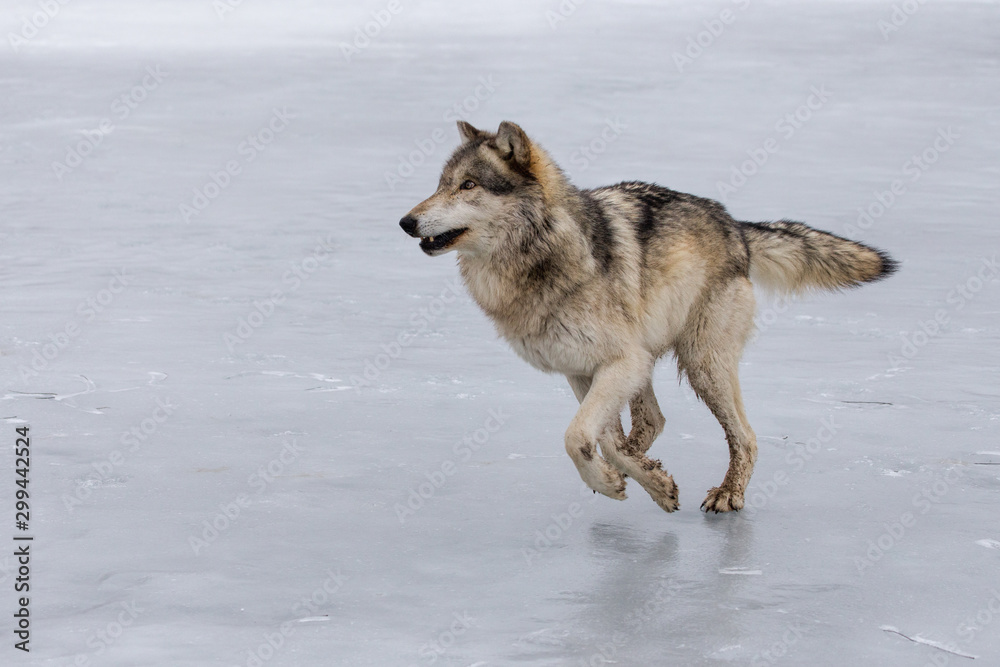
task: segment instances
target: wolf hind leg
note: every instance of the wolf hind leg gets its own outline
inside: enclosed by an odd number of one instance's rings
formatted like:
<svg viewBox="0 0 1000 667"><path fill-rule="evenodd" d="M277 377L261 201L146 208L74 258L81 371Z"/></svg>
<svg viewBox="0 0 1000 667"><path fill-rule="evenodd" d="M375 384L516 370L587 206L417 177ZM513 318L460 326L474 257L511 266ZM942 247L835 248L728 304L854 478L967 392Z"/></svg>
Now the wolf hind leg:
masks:
<svg viewBox="0 0 1000 667"><path fill-rule="evenodd" d="M675 347L679 367L687 376L696 394L704 401L723 428L730 452L730 464L721 486L710 489L702 506L705 511L724 512L743 509L745 488L752 474L757 455L756 438L744 412L738 377L738 365L747 337L751 331L754 306L752 287L747 279L737 279L702 308L697 321L689 324Z"/></svg>
<svg viewBox="0 0 1000 667"><path fill-rule="evenodd" d="M632 426L629 436L635 448L644 454L650 447L655 439L661 434L665 424L665 419L659 407L653 390L651 377L638 394L629 401Z"/></svg>

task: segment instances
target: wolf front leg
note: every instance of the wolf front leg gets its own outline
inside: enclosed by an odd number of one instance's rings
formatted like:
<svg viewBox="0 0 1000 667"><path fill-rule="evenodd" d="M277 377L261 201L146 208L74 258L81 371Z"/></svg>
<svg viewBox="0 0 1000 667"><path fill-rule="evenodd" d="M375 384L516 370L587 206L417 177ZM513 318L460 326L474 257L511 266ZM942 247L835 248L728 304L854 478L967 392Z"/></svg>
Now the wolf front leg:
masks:
<svg viewBox="0 0 1000 667"><path fill-rule="evenodd" d="M651 378L647 377L642 387L629 401L633 423L629 437L625 436L618 413L612 416L599 440L600 448L605 460L624 476L628 476L638 481L660 507L669 513L679 508L677 488L672 478L661 466L661 461L649 459L644 455L657 435L662 431L664 420L653 393ZM569 376L568 380L578 399L582 404L590 389L593 381L591 377Z"/></svg>
<svg viewBox="0 0 1000 667"><path fill-rule="evenodd" d="M625 475L636 480L662 509L670 513L679 509L678 490L673 478L662 467L661 461L646 457L645 453L662 430L665 422L654 395L651 378L647 378L643 388L629 400L632 423L630 434L625 436L618 418L600 442L605 459Z"/></svg>
<svg viewBox="0 0 1000 667"><path fill-rule="evenodd" d="M610 362L598 368L592 377L575 376L570 378L570 383L582 404L566 432L565 441L566 449L584 481L591 488L611 498L624 499L625 480L617 460L622 458L619 446L619 433L623 436L620 423L620 411L627 401L638 394L648 382L652 372L653 360L649 355L635 355ZM600 442L604 455L615 464L613 465L597 454L597 448Z"/></svg>
<svg viewBox="0 0 1000 667"><path fill-rule="evenodd" d="M570 375L567 379L581 406L565 437L566 450L576 466L581 477L588 487L613 499L624 500L626 482L622 474L606 462L597 452L596 444L600 440L592 434L588 435L575 428L581 425L579 421L584 410L583 405L590 391L593 381L593 377ZM603 437L613 437L614 430L622 432L620 418L616 415L604 426L609 433Z"/></svg>

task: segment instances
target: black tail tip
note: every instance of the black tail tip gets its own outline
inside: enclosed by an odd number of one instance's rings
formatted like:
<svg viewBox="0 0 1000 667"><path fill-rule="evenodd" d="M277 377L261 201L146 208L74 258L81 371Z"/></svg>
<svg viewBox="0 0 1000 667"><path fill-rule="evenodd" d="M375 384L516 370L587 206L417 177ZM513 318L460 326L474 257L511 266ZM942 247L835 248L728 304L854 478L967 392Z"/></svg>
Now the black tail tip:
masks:
<svg viewBox="0 0 1000 667"><path fill-rule="evenodd" d="M887 278L897 272L900 266L898 261L892 258L889 254L882 250L872 248L878 256L881 262L881 266L880 270L872 279L873 282Z"/></svg>

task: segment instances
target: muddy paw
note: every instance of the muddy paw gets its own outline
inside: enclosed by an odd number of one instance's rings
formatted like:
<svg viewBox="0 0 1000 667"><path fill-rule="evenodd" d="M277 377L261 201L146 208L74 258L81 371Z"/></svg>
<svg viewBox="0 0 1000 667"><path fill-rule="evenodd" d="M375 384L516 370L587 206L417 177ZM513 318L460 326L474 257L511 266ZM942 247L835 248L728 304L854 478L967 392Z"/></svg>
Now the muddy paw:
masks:
<svg viewBox="0 0 1000 667"><path fill-rule="evenodd" d="M661 470L657 470L652 472L649 478L649 485L646 490L661 509L669 513L675 511L680 507L678 499L678 489L671 476Z"/></svg>
<svg viewBox="0 0 1000 667"><path fill-rule="evenodd" d="M598 492L610 498L618 500L625 500L627 497L625 493L626 483L625 477L617 470L609 466L605 465L602 470L602 474L598 484L593 488Z"/></svg>
<svg viewBox="0 0 1000 667"><path fill-rule="evenodd" d="M710 490L701 506L704 511L717 513L722 512L737 511L743 508L744 504L744 498L743 494L724 487L715 487Z"/></svg>

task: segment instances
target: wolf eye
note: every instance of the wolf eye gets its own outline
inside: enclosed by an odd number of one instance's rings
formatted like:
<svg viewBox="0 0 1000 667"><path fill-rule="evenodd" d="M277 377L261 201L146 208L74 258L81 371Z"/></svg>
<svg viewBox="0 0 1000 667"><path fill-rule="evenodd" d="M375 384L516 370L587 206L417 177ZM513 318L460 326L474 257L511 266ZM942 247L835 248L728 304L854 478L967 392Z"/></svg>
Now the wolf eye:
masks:
<svg viewBox="0 0 1000 667"><path fill-rule="evenodd" d="M476 183L471 180L466 180L460 185L460 189L465 190L470 190L476 187Z"/></svg>

